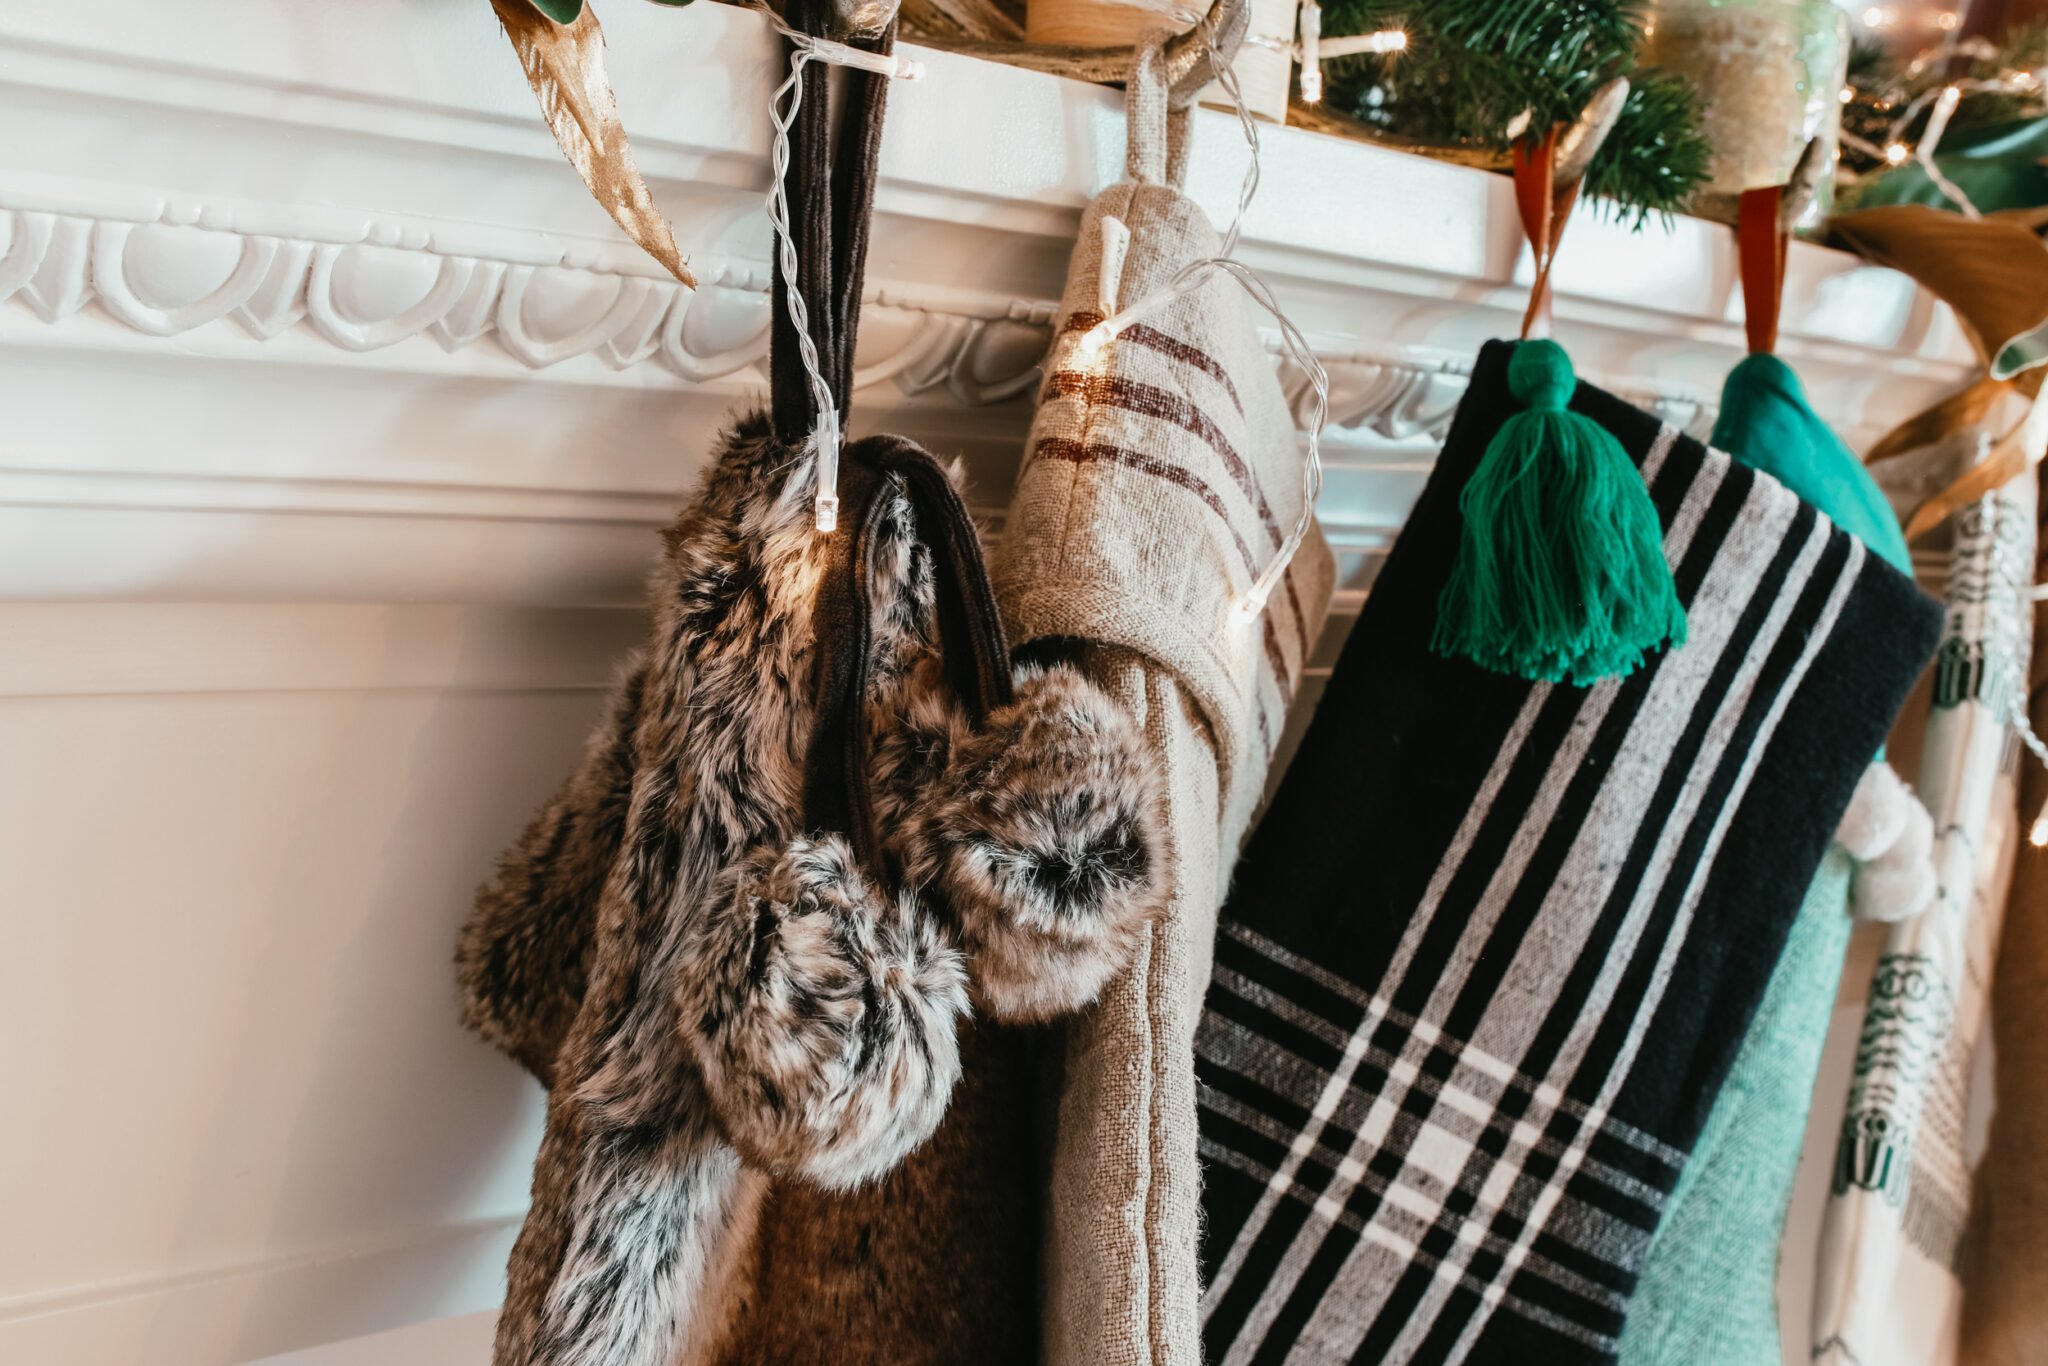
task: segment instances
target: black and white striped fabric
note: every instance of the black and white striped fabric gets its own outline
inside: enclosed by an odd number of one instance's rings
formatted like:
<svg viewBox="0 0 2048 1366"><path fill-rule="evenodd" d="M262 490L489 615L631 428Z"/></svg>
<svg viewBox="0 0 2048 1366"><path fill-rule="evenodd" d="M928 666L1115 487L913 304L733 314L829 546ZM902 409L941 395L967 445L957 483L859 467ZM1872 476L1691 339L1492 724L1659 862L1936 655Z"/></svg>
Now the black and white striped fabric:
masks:
<svg viewBox="0 0 2048 1366"><path fill-rule="evenodd" d="M1508 344L1486 347L1436 470L1375 585L1289 775L1249 847L1226 910L1199 1040L1206 1220L1204 1334L1211 1362L1568 1363L1610 1361L1650 1235L1743 1034L1837 819L1936 640L1940 613L1931 599L1782 486L1586 384L1572 403L1620 437L1649 483L1690 624L1690 642L1631 675L1583 690L1499 676L1428 652L1437 596L1457 547L1459 493L1512 401L1504 384Z"/></svg>

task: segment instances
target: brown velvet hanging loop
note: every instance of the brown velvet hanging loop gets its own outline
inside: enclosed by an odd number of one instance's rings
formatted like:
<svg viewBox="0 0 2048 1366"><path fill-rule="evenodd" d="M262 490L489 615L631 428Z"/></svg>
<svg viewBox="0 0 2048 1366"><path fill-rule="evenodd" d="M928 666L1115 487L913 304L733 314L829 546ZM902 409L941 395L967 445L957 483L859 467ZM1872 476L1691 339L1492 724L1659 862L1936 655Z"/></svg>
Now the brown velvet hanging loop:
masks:
<svg viewBox="0 0 2048 1366"><path fill-rule="evenodd" d="M1769 354L1775 350L1783 295L1790 233L1783 216L1785 186L1771 186L1744 191L1739 198L1737 231L1740 275L1744 299L1746 337L1750 354Z"/></svg>
<svg viewBox="0 0 2048 1366"><path fill-rule="evenodd" d="M863 867L879 868L882 842L872 813L872 792L862 777L871 742L868 709L860 703L868 669L875 531L894 494L903 494L911 503L921 537L932 552L938 639L948 681L976 728L1014 696L1009 653L974 525L943 466L919 445L901 437L877 434L847 446L842 477L842 503L853 512L837 537L820 590L817 620L820 715L806 759L806 818L817 828L844 831Z"/></svg>
<svg viewBox="0 0 2048 1366"><path fill-rule="evenodd" d="M876 870L881 850L864 773L870 740L863 697L869 670L872 558L878 523L896 495L906 496L933 559L939 645L950 683L977 725L1013 697L1009 657L973 523L943 467L920 446L897 436L873 436L844 446L838 482L843 518L818 588L816 679L819 714L805 762L805 813L812 828L846 833L862 866ZM798 248L798 282L820 364L844 427L852 393L853 363L889 77L851 69L840 110L836 153L829 132L829 73L824 62L812 61L802 72L803 97L791 129L786 194ZM818 415L787 304L778 258L772 287L771 398L777 434L793 444L808 441ZM826 36L831 18L830 0L791 0L784 20L798 32ZM893 49L894 25L876 37L850 44L883 53Z"/></svg>
<svg viewBox="0 0 2048 1366"><path fill-rule="evenodd" d="M790 157L785 182L791 227L796 239L799 287L822 370L845 428L852 387L853 358L889 77L861 70L848 70L835 155L830 116L830 71L823 61L810 61L801 74L802 97L790 133ZM791 442L806 438L819 417L802 364L777 254L773 260L770 366L772 416L778 435ZM796 31L824 38L830 32L831 0L790 0L783 20ZM884 53L894 49L894 23L876 37L852 40L847 45ZM785 60L795 46L783 39Z"/></svg>
<svg viewBox="0 0 2048 1366"><path fill-rule="evenodd" d="M1520 332L1522 339L1549 335L1552 309L1551 272L1563 232L1579 192L1579 178L1559 186L1556 173L1561 128L1553 128L1535 143L1517 142L1513 149L1513 176L1517 206L1524 232L1533 252L1535 275Z"/></svg>

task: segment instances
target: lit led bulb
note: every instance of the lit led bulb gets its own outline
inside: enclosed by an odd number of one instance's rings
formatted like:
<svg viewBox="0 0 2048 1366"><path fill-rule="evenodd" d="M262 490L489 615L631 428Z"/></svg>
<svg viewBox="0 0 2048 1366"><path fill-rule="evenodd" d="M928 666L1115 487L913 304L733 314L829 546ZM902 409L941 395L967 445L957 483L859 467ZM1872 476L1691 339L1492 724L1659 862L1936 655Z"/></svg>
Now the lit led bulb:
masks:
<svg viewBox="0 0 2048 1366"><path fill-rule="evenodd" d="M819 415L811 435L811 441L816 460L817 490L814 497L814 526L819 533L831 533L837 529L840 502L836 490L842 436L837 409L821 402Z"/></svg>
<svg viewBox="0 0 2048 1366"><path fill-rule="evenodd" d="M2029 843L2036 848L2048 848L2048 803L2044 803L2042 810L2035 819L2029 831Z"/></svg>
<svg viewBox="0 0 2048 1366"><path fill-rule="evenodd" d="M1320 46L1321 10L1317 0L1305 0L1299 12L1299 50L1301 63L1300 90L1303 101L1308 104L1316 104L1321 100L1323 89Z"/></svg>
<svg viewBox="0 0 2048 1366"><path fill-rule="evenodd" d="M1320 57L1327 58L1367 54L1383 56L1397 54L1406 50L1408 42L1405 31L1397 28L1320 40Z"/></svg>
<svg viewBox="0 0 2048 1366"><path fill-rule="evenodd" d="M1907 161L1910 155L1910 150L1902 143L1894 142L1887 145L1884 149L1884 157L1887 163L1894 166L1901 165Z"/></svg>

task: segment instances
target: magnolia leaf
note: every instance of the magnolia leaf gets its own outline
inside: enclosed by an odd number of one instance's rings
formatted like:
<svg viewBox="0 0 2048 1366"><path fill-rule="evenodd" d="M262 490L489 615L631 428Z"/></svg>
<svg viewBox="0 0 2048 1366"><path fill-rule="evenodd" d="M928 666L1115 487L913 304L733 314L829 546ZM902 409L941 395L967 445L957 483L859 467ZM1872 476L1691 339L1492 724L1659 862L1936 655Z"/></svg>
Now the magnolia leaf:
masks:
<svg viewBox="0 0 2048 1366"><path fill-rule="evenodd" d="M604 66L604 40L594 10L584 7L573 23L559 25L546 18L526 0L491 0L538 100L543 117L563 151L599 203L638 245L689 288L696 283L677 247L671 226L655 205L635 165Z"/></svg>
<svg viewBox="0 0 2048 1366"><path fill-rule="evenodd" d="M1897 204L1856 210L1833 217L1828 224L1833 242L1849 247L1867 260L1902 271L1950 306L1974 350L1995 378L2008 378L2025 369L2034 371L2022 381L2030 394L2042 383L2032 338L2048 326L2048 256L2027 213L1996 213L1976 219L1923 205Z"/></svg>
<svg viewBox="0 0 2048 1366"><path fill-rule="evenodd" d="M566 25L574 23L580 16L583 9L583 0L527 0L530 4L548 18L557 24Z"/></svg>

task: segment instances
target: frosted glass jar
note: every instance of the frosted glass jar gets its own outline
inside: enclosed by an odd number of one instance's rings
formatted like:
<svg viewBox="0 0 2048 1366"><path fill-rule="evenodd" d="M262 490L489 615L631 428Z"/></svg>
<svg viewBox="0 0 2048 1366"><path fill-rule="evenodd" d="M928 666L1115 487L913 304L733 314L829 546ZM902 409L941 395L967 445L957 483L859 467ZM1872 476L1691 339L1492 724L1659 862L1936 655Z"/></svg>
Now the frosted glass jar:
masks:
<svg viewBox="0 0 2048 1366"><path fill-rule="evenodd" d="M1669 69L1691 78L1704 100L1706 133L1713 147L1710 178L1702 192L1712 213L1714 200L1730 201L1744 190L1785 183L1807 141L1821 136L1830 169L1840 125L1840 98L1849 52L1849 18L1829 0L1658 0L1646 23L1644 63ZM1825 182L1815 210L1828 198Z"/></svg>

